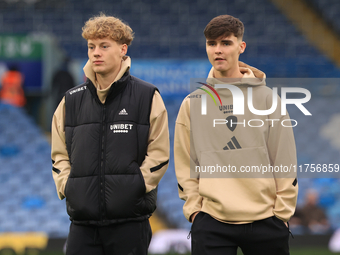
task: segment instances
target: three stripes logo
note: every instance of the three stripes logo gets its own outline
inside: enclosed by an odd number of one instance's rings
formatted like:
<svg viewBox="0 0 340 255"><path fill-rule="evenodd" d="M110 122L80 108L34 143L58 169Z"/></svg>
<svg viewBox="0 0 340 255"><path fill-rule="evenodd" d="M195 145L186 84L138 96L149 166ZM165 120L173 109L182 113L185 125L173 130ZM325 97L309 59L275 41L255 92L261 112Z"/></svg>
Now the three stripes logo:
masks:
<svg viewBox="0 0 340 255"><path fill-rule="evenodd" d="M119 112L119 115L128 115L128 114L125 108L123 109Z"/></svg>
<svg viewBox="0 0 340 255"><path fill-rule="evenodd" d="M227 150L232 149L230 150L236 149L240 149L242 148L237 140L235 136L234 135L231 139L231 141L226 144L228 145L224 147L223 150Z"/></svg>
<svg viewBox="0 0 340 255"><path fill-rule="evenodd" d="M206 115L207 113L207 99L206 94L203 94L201 97L201 113L202 115ZM208 88L216 95L220 103L220 104L222 108L222 102L220 97L216 90L210 85L201 82L197 82L200 84L207 87ZM201 87L197 87L197 88L206 92L213 100L216 106L217 106L217 103L213 95L210 91L206 89Z"/></svg>

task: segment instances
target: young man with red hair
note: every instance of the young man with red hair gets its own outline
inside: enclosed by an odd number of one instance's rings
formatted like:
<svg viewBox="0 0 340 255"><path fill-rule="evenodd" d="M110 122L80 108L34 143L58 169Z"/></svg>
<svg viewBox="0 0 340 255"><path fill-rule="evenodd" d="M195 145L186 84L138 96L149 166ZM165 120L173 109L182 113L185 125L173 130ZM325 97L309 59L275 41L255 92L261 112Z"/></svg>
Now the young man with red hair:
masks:
<svg viewBox="0 0 340 255"><path fill-rule="evenodd" d="M66 250L67 255L95 255L107 254L126 255L131 254L146 255L152 234L148 219L156 208L157 187L168 166L169 158L169 138L167 114L162 98L155 86L130 75L131 59L126 55L128 47L133 39L132 29L118 18L102 15L87 20L84 27L82 36L88 41L88 61L84 68L86 82L66 92L53 117L52 126L52 150L53 174L59 198L66 199L67 211L70 217L71 223Z"/></svg>

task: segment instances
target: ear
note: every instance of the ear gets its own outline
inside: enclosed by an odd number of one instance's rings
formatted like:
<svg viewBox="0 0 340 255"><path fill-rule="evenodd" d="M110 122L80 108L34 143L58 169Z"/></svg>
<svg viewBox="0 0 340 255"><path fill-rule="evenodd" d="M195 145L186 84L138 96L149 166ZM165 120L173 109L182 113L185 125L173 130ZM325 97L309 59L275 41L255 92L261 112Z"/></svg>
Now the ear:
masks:
<svg viewBox="0 0 340 255"><path fill-rule="evenodd" d="M243 41L241 42L240 43L239 48L240 46L239 54L241 54L245 51L246 47L246 43Z"/></svg>
<svg viewBox="0 0 340 255"><path fill-rule="evenodd" d="M125 56L127 52L128 46L126 44L122 44L121 47L121 57Z"/></svg>

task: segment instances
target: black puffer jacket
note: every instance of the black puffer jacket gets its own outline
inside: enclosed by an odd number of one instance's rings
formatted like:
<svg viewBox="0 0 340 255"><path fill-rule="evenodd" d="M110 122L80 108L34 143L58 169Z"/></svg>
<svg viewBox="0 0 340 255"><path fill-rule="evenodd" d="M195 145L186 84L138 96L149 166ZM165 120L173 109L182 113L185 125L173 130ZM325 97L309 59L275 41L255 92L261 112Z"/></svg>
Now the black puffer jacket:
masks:
<svg viewBox="0 0 340 255"><path fill-rule="evenodd" d="M71 165L71 171L65 189L65 193L68 213L73 223L84 224L107 225L112 223L144 219L149 217L156 207L156 189L146 194L144 180L139 167L144 160L147 150L149 127L149 122L152 100L156 87L133 76L126 72L123 77L112 85L104 105L98 99L96 88L89 79L83 84L67 92L65 96L65 127L66 143Z"/></svg>

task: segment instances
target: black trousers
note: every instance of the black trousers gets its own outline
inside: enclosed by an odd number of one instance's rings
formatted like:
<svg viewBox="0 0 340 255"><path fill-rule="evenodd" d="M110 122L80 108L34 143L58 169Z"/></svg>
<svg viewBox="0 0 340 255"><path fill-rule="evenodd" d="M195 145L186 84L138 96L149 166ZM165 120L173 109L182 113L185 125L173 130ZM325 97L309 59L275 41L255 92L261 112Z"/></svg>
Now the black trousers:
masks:
<svg viewBox="0 0 340 255"><path fill-rule="evenodd" d="M244 255L289 255L289 231L284 222L279 219L275 216L248 224L229 224L220 222L213 218L208 214L201 212L195 217L191 230L192 246L192 255L236 255L238 247L240 247Z"/></svg>
<svg viewBox="0 0 340 255"><path fill-rule="evenodd" d="M71 223L70 230L67 240L66 249L66 255L148 255L148 249L151 239L152 233L148 218L147 220L121 223L102 227L78 225Z"/></svg>

